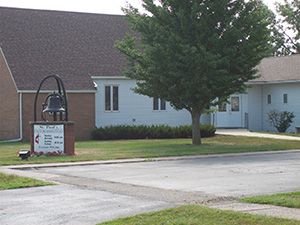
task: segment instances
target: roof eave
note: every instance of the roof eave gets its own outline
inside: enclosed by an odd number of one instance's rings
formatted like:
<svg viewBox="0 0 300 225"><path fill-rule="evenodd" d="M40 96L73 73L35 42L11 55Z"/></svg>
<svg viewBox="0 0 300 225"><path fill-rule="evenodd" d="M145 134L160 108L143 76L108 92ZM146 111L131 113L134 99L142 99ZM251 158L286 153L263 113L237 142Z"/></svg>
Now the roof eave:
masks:
<svg viewBox="0 0 300 225"><path fill-rule="evenodd" d="M281 80L277 81L252 81L246 82L247 85L256 84L260 85L267 84L280 84L295 83L299 83L300 81L300 80Z"/></svg>
<svg viewBox="0 0 300 225"><path fill-rule="evenodd" d="M7 68L11 77L15 87L18 93L18 90L19 92L17 85L13 76L10 68L8 64L7 60L1 47L0 45L0 51L2 55L5 62Z"/></svg>
<svg viewBox="0 0 300 225"><path fill-rule="evenodd" d="M92 76L90 77L94 80L133 80L125 76Z"/></svg>
<svg viewBox="0 0 300 225"><path fill-rule="evenodd" d="M95 93L98 91L96 90L66 90L66 93ZM18 90L18 93L26 93L28 94L35 93L38 91L34 90ZM49 93L53 92L53 90L41 90L40 93Z"/></svg>

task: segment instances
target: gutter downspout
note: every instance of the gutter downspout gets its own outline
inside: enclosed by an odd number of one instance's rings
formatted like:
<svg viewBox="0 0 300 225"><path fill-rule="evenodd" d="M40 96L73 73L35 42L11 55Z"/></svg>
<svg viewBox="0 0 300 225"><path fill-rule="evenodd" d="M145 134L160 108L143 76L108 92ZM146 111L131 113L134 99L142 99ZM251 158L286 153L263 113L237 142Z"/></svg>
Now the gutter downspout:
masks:
<svg viewBox="0 0 300 225"><path fill-rule="evenodd" d="M19 92L20 96L19 97L19 116L20 132L19 130L20 137L17 139L8 140L0 141L0 143L4 143L15 142L21 141L23 137L22 128L22 94L23 93Z"/></svg>

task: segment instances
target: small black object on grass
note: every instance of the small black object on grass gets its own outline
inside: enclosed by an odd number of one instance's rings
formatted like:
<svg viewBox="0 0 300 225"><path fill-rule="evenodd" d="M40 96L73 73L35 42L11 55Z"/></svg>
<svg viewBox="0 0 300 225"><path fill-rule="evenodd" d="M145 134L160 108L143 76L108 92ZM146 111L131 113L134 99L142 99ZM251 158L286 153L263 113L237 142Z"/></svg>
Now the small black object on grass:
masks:
<svg viewBox="0 0 300 225"><path fill-rule="evenodd" d="M28 158L29 156L30 158L30 150L22 150L20 151L18 156L22 158L22 160L27 160Z"/></svg>

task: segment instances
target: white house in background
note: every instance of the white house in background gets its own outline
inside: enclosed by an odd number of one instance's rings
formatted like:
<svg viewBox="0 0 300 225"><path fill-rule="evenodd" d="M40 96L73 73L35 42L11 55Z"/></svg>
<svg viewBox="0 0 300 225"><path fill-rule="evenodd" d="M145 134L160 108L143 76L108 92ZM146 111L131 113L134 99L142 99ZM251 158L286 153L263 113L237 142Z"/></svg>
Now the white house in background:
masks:
<svg viewBox="0 0 300 225"><path fill-rule="evenodd" d="M123 77L93 77L92 78L96 84L98 91L95 98L96 100L96 126L100 127L112 125L164 125L176 126L183 125L191 125L191 114L186 110L181 110L177 111L166 102L160 99L156 99L134 93L131 89L136 86L136 81ZM210 115L203 115L201 119L201 123L206 124L210 123Z"/></svg>
<svg viewBox="0 0 300 225"><path fill-rule="evenodd" d="M219 107L219 111L211 115L211 123L218 127L245 127L252 131L277 131L275 127L270 126L267 120L268 116L267 114L270 110L275 109L282 111L289 111L294 112L295 116L294 121L291 126L287 131L290 132L295 132L295 126L300 126L300 54L281 57L272 57L263 59L257 68L259 69L260 78L247 82L252 86L248 89L246 94L235 95L231 96L231 104L227 104L222 107Z"/></svg>
<svg viewBox="0 0 300 225"><path fill-rule="evenodd" d="M230 97L230 104L226 104L218 107L218 111L210 115L202 115L201 120L202 125L210 123L219 128L246 128L252 131L277 131L267 123L267 114L270 110L275 109L282 111L293 111L296 117L294 122L288 131L295 132L295 126L300 125L300 55L293 55L282 57L272 57L264 59L257 67L261 77L247 83L251 86L245 94L237 94ZM131 88L135 87L136 82L125 77L113 77L93 76L92 79L97 85L98 92L96 94L96 127L102 126L123 124L132 125L153 125L164 124L172 126L191 124L191 120L190 113L185 110L176 111L169 104L164 102L159 99L155 99L140 95L134 93Z"/></svg>

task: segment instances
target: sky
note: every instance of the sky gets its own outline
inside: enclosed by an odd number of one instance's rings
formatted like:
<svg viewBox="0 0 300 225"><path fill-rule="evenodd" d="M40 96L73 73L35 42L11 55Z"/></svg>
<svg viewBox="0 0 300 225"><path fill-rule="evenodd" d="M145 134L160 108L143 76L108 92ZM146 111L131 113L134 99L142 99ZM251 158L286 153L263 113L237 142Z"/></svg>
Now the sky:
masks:
<svg viewBox="0 0 300 225"><path fill-rule="evenodd" d="M142 0L86 0L82 1L74 0L19 0L0 0L0 6L7 7L28 8L35 9L39 9L58 10L63 11L86 12L92 13L111 14L115 14L122 15L123 13L120 7L125 7L128 2L134 6L140 8ZM263 2L269 6L273 10L275 9L274 4L276 2L283 2L283 0L263 0Z"/></svg>

